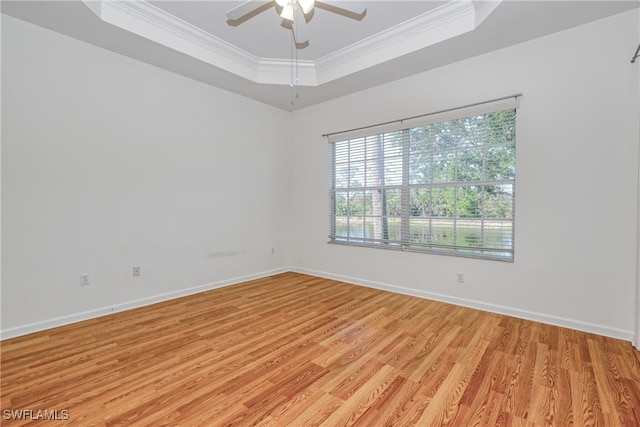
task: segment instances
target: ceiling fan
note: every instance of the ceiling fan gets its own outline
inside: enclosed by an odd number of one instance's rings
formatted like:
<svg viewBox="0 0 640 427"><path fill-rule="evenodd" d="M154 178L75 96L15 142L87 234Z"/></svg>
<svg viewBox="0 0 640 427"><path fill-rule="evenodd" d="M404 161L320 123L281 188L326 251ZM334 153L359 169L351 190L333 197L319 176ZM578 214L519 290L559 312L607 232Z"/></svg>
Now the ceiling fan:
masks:
<svg viewBox="0 0 640 427"><path fill-rule="evenodd" d="M308 46L308 38L306 29L306 25L313 14L314 6L355 19L360 20L366 15L366 1L304 0L272 0L268 1L260 0L248 0L226 13L230 25L238 25L261 12L275 5L276 9L283 21L283 25L292 30L296 47L300 49Z"/></svg>

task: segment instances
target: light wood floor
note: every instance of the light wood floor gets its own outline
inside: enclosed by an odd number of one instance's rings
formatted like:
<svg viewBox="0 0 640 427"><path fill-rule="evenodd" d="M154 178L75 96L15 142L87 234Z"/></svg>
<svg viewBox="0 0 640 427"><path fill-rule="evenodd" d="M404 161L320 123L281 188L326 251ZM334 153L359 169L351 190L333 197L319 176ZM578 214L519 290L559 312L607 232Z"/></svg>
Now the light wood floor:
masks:
<svg viewBox="0 0 640 427"><path fill-rule="evenodd" d="M68 411L68 421L49 422L42 425L177 425L182 426L263 425L296 426L326 425L399 426L640 426L640 361L630 343L604 337L294 273L288 273L9 340L2 342L2 425L24 425L32 421L5 420L9 410L33 410L32 418L37 418L38 410L57 411L60 418Z"/></svg>

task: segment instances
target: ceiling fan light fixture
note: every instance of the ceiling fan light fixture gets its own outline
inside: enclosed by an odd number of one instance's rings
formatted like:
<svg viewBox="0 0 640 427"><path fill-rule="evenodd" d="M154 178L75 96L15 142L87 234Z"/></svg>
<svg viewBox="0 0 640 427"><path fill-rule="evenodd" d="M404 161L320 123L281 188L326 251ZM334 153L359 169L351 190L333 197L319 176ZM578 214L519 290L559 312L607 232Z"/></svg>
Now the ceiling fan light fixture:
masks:
<svg viewBox="0 0 640 427"><path fill-rule="evenodd" d="M313 8L315 4L315 0L298 0L298 3L302 10L305 15L309 13Z"/></svg>
<svg viewBox="0 0 640 427"><path fill-rule="evenodd" d="M287 28L292 31L296 49L303 49L309 45L309 41L306 28L308 22L312 18L316 0L245 0L242 4L226 12L229 25L235 26L243 22L264 9L273 4L275 10L283 20L281 26ZM366 11L366 0L343 2L332 0L318 0L318 4L325 4L331 7L327 10L360 20L363 18Z"/></svg>
<svg viewBox="0 0 640 427"><path fill-rule="evenodd" d="M286 3L283 7L280 17L284 19L289 21L293 21L294 17L294 6L295 0L290 0L286 2Z"/></svg>

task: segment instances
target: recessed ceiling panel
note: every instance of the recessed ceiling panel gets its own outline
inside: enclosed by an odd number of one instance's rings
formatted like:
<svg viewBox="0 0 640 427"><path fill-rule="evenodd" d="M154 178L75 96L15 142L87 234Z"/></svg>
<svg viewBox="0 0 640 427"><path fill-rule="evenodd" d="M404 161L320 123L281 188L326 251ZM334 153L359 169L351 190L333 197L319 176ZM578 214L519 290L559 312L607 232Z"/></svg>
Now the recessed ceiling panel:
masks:
<svg viewBox="0 0 640 427"><path fill-rule="evenodd" d="M153 41L256 83L304 86L318 86L473 30L501 3L497 0L478 8L469 0L452 0L440 5L436 2L408 2L403 14L396 10L401 2L372 2L373 7L350 19L347 4L343 9L336 5L318 1L316 9L301 17L315 23L325 21L328 30L319 31L320 26L308 25L307 34L319 40L309 52L324 53L310 60L291 40L287 43L280 38L281 34L293 35L290 30L278 24L273 31L272 16L265 15L277 2L258 1L256 12L239 24L226 22L205 28L200 18L205 10L215 15L222 12L222 2L193 2L151 3L144 1L81 0L87 7L103 21ZM253 42L249 50L262 49L262 56L258 56L237 45L250 40L240 36L241 28L247 28ZM350 31L334 23L336 18L352 20L358 31ZM417 5L430 6L407 18L406 12ZM224 29L227 40L212 33ZM280 49L280 44L289 45L289 49ZM176 10L166 10L171 3ZM269 22L259 21L263 15ZM393 15L393 20L382 18ZM275 17L276 25L281 18ZM203 5L211 6L202 10ZM270 56L267 52L281 57Z"/></svg>
<svg viewBox="0 0 640 427"><path fill-rule="evenodd" d="M229 25L224 13L243 3L242 1L150 1L153 5L185 21L258 57L286 59L291 58L292 50L291 31L281 25L282 20L277 13L275 6L271 6L247 20L236 26ZM374 35L417 16L421 15L445 3L444 1L368 1L366 14L361 21L337 14L319 7L315 8L307 24L309 39L309 46L296 52L299 60L315 60Z"/></svg>

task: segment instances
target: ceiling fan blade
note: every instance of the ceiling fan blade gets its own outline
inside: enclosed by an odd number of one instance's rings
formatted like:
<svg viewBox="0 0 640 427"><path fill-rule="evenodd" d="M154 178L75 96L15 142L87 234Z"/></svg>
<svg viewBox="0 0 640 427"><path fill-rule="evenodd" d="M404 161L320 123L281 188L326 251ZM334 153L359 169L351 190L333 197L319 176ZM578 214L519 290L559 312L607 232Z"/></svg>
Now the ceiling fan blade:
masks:
<svg viewBox="0 0 640 427"><path fill-rule="evenodd" d="M320 8L324 5L328 6L331 8L339 9L348 12L348 13L362 17L366 11L366 1L360 1L350 0L346 1L336 0L319 0L318 3Z"/></svg>
<svg viewBox="0 0 640 427"><path fill-rule="evenodd" d="M249 0L234 8L227 12L226 13L227 18L232 21L236 21L254 12L262 7L268 3L271 3L271 0L266 1L260 0Z"/></svg>
<svg viewBox="0 0 640 427"><path fill-rule="evenodd" d="M292 24L292 29L296 45L300 45L308 43L307 25L306 19L302 10L299 6L298 8L295 8L294 17Z"/></svg>

